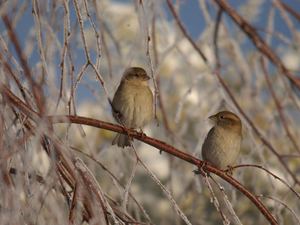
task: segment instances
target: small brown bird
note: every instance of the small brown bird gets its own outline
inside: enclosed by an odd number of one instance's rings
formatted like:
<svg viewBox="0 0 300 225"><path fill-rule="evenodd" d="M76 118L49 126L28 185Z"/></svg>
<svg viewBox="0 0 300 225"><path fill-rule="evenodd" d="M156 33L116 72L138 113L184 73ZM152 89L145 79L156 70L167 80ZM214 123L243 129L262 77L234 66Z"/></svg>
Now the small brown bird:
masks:
<svg viewBox="0 0 300 225"><path fill-rule="evenodd" d="M240 147L242 138L242 126L241 121L239 117L233 113L228 111L222 111L218 113L209 117L214 123L214 126L210 129L204 142L202 146L202 159L221 169L226 169L231 167L236 161L240 151Z"/></svg>
<svg viewBox="0 0 300 225"><path fill-rule="evenodd" d="M240 147L242 138L242 126L241 121L239 117L233 113L228 111L222 111L218 113L209 117L214 123L214 126L210 129L204 142L202 146L202 158L209 163L218 168L223 170L225 169L229 169L233 166L236 161L240 151ZM219 186L214 182L210 182L211 187L219 205L219 209L227 220L232 224L241 224L241 222L237 216L231 204L228 200L227 196L224 195L224 191L225 190L221 191Z"/></svg>
<svg viewBox="0 0 300 225"><path fill-rule="evenodd" d="M153 117L153 95L151 90L148 85L148 81L150 78L144 69L139 67L131 67L126 69L123 75L122 79L114 96L112 103L113 115L117 122L129 128L141 128L151 121ZM116 144L121 147L130 146L130 141L128 135L117 134L115 138L112 143L113 145Z"/></svg>

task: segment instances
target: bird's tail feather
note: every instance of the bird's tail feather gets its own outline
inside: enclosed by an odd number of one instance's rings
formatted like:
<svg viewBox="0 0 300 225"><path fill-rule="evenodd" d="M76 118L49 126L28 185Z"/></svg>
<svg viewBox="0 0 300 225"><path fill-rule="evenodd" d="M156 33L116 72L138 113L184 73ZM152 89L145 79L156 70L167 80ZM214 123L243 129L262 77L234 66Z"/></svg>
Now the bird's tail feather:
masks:
<svg viewBox="0 0 300 225"><path fill-rule="evenodd" d="M121 134L117 134L112 143L112 145L113 145L117 144L118 146L123 148L129 146L131 146L130 141L130 137L129 139L128 135Z"/></svg>

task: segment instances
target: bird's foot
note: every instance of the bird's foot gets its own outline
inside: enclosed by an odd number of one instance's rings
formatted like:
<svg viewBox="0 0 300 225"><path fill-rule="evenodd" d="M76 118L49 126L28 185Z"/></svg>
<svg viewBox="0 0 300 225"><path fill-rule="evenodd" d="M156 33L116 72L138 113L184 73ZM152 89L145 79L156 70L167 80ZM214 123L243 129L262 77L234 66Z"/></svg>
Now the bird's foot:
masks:
<svg viewBox="0 0 300 225"><path fill-rule="evenodd" d="M139 136L142 137L147 137L147 136L140 127L139 132Z"/></svg>
<svg viewBox="0 0 300 225"><path fill-rule="evenodd" d="M198 168L199 169L193 170L194 174L200 174L206 176L210 175L209 174L209 173L205 171L205 169L208 163L207 161L203 161L203 162L200 167L199 165Z"/></svg>
<svg viewBox="0 0 300 225"><path fill-rule="evenodd" d="M233 168L234 169L232 166L228 165L226 170L223 171L228 175L232 176L233 172Z"/></svg>

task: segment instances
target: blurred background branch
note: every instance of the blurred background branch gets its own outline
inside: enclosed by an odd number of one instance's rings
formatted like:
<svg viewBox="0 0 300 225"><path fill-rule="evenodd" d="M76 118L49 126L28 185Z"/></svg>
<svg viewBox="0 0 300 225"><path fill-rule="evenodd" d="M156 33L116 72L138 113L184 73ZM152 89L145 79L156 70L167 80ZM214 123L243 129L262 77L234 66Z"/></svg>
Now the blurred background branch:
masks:
<svg viewBox="0 0 300 225"><path fill-rule="evenodd" d="M237 222L244 224L299 224L299 161L300 91L299 4L292 0L254 1L225 1L221 0L177 1L166 0L152 1L75 0L47 1L12 0L0 2L0 154L1 160L0 175L0 224L83 224L148 224L227 224L228 220L210 200L215 197L209 186L206 173L215 174L221 178L219 188L230 204ZM157 100L155 104L157 123L152 123L143 130L145 134L116 125L111 115L111 99L118 85L124 70L130 66L144 67L152 79L151 86ZM200 158L201 145L210 126L207 122L207 116L224 109L233 111L239 115L244 125L242 151L232 176L209 165L205 165ZM111 145L114 132L127 133L134 138L133 148L123 149ZM193 173L193 169L199 169L199 176Z"/></svg>

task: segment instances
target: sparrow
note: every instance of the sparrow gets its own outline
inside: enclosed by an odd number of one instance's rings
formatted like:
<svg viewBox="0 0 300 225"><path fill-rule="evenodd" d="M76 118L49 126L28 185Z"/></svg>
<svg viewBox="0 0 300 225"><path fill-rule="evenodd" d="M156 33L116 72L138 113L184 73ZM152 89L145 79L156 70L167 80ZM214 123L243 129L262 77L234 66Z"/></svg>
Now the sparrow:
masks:
<svg viewBox="0 0 300 225"><path fill-rule="evenodd" d="M240 118L235 114L231 112L227 111L221 111L216 114L209 117L209 119L213 121L214 125L208 133L202 146L202 156L203 160L207 162L220 169L224 169L232 167L236 161L239 155L242 138L242 124Z"/></svg>
<svg viewBox="0 0 300 225"><path fill-rule="evenodd" d="M221 111L216 114L209 117L209 119L213 121L214 125L209 131L206 137L202 146L202 156L203 160L222 170L229 169L229 173L230 172L239 155L242 138L242 124L240 118L235 114L231 112L227 111ZM225 218L232 224L241 224L241 222L238 217L237 217L232 205L224 193L224 189L222 192L216 180L215 182L210 182L210 184L212 189L215 197L214 201L217 200L219 209Z"/></svg>
<svg viewBox="0 0 300 225"><path fill-rule="evenodd" d="M141 129L152 120L153 116L153 95L151 90L148 84L149 77L144 69L140 67L131 67L126 69L123 75L120 83L114 95L112 103L112 112L113 116L117 122L129 128L133 128L134 129L139 128ZM113 145L117 144L119 147L123 147L130 146L130 139L128 135L124 134L117 134L112 143Z"/></svg>

